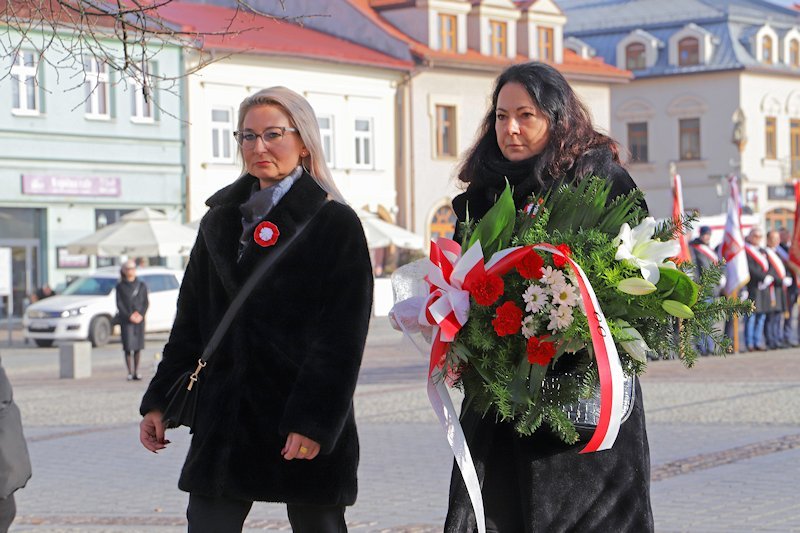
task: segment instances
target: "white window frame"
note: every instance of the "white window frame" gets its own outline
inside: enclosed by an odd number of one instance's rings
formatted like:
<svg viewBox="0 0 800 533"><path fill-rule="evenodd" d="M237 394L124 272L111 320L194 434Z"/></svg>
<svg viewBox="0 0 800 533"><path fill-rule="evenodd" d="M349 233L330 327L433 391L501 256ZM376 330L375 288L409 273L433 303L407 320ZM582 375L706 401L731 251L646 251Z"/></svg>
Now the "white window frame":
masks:
<svg viewBox="0 0 800 533"><path fill-rule="evenodd" d="M664 47L663 42L647 32L640 29L635 29L624 38L617 43L616 54L616 66L623 70L627 70L627 60L626 49L628 45L637 42L645 45L646 68L648 69L654 66L658 58L659 49Z"/></svg>
<svg viewBox="0 0 800 533"><path fill-rule="evenodd" d="M141 73L146 81L149 91L148 101L146 103L143 91L144 87L142 82L135 78L131 80L131 85L133 92L131 96L131 122L148 124L147 123L155 123L154 100L154 88L151 77L149 73L151 69L149 65L147 69Z"/></svg>
<svg viewBox="0 0 800 533"><path fill-rule="evenodd" d="M694 23L689 23L669 38L668 47L668 63L672 66L680 66L679 43L685 38L689 37L697 39L698 43L698 65L683 65L687 67L707 64L711 61L714 51L714 47L719 41L712 33Z"/></svg>
<svg viewBox="0 0 800 533"><path fill-rule="evenodd" d="M86 80L84 84L85 90L88 93L86 97L86 110L85 117L89 119L106 120L110 119L111 102L109 70L107 65L90 56L84 56L84 72ZM105 100L105 112L99 111L102 96Z"/></svg>
<svg viewBox="0 0 800 533"><path fill-rule="evenodd" d="M359 169L375 169L374 154L374 121L372 117L356 117L353 122L354 147L355 149L353 163L353 167ZM365 132L357 130L356 125L360 121L367 121L369 125L369 130Z"/></svg>
<svg viewBox="0 0 800 533"><path fill-rule="evenodd" d="M14 55L11 71L11 79L13 84L17 87L19 100L18 102L12 102L12 113L19 115L40 115L39 89L37 80L38 60L36 52L25 50L20 50ZM33 79L33 108L28 107L30 87L28 85L28 79ZM33 59L33 66L25 66L25 54L31 54Z"/></svg>
<svg viewBox="0 0 800 533"><path fill-rule="evenodd" d="M331 168L336 168L336 149L334 133L334 127L335 123L333 114L320 114L318 117L318 124L320 133L321 147L323 151L327 165ZM323 128L319 123L319 119L325 119L329 121L329 125L328 128ZM327 140L329 147L329 152L325 152L325 146Z"/></svg>
<svg viewBox="0 0 800 533"><path fill-rule="evenodd" d="M211 146L209 151L212 162L219 163L231 163L234 161L236 150L233 144L233 132L235 127L233 123L234 112L232 108L225 106L212 106L210 111L211 135ZM214 121L213 115L215 111L223 111L228 113L228 122ZM219 154L214 154L214 141L215 137L220 142L219 146L220 150ZM225 155L225 146L227 146L229 154Z"/></svg>

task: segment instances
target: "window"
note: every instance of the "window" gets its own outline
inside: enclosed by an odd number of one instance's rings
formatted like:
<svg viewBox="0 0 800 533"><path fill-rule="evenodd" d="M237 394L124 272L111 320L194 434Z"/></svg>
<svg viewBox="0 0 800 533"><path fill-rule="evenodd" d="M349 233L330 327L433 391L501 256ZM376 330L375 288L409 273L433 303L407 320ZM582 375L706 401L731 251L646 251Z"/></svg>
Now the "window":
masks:
<svg viewBox="0 0 800 533"><path fill-rule="evenodd" d="M333 116L318 116L318 124L320 131L321 140L326 162L330 168L335 168L333 130Z"/></svg>
<svg viewBox="0 0 800 533"><path fill-rule="evenodd" d="M355 167L364 168L373 168L372 157L372 119L355 119Z"/></svg>
<svg viewBox="0 0 800 533"><path fill-rule="evenodd" d="M86 99L85 104L86 116L96 118L110 118L110 88L108 66L95 58L88 56L84 56L85 88Z"/></svg>
<svg viewBox="0 0 800 533"><path fill-rule="evenodd" d="M792 39L789 44L789 65L793 67L800 67L800 42L796 39Z"/></svg>
<svg viewBox="0 0 800 533"><path fill-rule="evenodd" d="M554 32L553 28L539 27L537 31L538 37L538 43L539 59L542 60L554 61Z"/></svg>
<svg viewBox="0 0 800 533"><path fill-rule="evenodd" d="M232 134L233 129L232 120L233 112L228 108L213 108L211 112L212 157L212 160L220 162L230 162L233 160L232 142L233 139Z"/></svg>
<svg viewBox="0 0 800 533"><path fill-rule="evenodd" d="M21 51L16 54L11 70L13 109L16 112L26 114L39 114L39 97L36 77L38 65L38 59L34 53L35 52Z"/></svg>
<svg viewBox="0 0 800 533"><path fill-rule="evenodd" d="M440 237L447 238L452 238L456 226L457 218L453 210L450 206L445 205L438 208L432 218L429 227L431 235L431 240L435 240Z"/></svg>
<svg viewBox="0 0 800 533"><path fill-rule="evenodd" d="M639 122L637 123L630 123L627 125L628 133L628 146L631 156L631 162L648 162L648 126L647 122Z"/></svg>
<svg viewBox="0 0 800 533"><path fill-rule="evenodd" d="M153 82L149 72L152 68L148 68L141 74L147 82L143 83L139 80L134 79L132 82L131 106L132 120L136 122L154 122L154 116L153 107L154 89Z"/></svg>
<svg viewBox="0 0 800 533"><path fill-rule="evenodd" d="M631 70L646 69L646 52L645 45L641 43L632 43L625 47L626 63L626 69Z"/></svg>
<svg viewBox="0 0 800 533"><path fill-rule="evenodd" d="M491 55L504 57L507 56L507 23L498 21L490 21L491 35Z"/></svg>
<svg viewBox="0 0 800 533"><path fill-rule="evenodd" d="M800 119L792 119L790 123L790 138L791 160L791 166L790 170L792 178L800 178Z"/></svg>
<svg viewBox="0 0 800 533"><path fill-rule="evenodd" d="M436 157L455 157L457 154L456 139L456 109L454 106L436 105Z"/></svg>
<svg viewBox="0 0 800 533"><path fill-rule="evenodd" d="M679 128L680 132L679 136L680 156L680 160L695 160L700 159L700 121L697 117L692 119L679 119Z"/></svg>
<svg viewBox="0 0 800 533"><path fill-rule="evenodd" d="M699 65L699 40L693 37L687 37L680 40L678 44L678 64L681 66Z"/></svg>
<svg viewBox="0 0 800 533"><path fill-rule="evenodd" d="M771 64L773 63L773 39L769 36L764 36L762 39L762 60L764 63Z"/></svg>
<svg viewBox="0 0 800 533"><path fill-rule="evenodd" d="M776 117L766 117L765 122L765 159L776 159L776 145L777 141L776 128Z"/></svg>
<svg viewBox="0 0 800 533"><path fill-rule="evenodd" d="M149 292L154 293L178 289L180 285L174 275L168 274L146 274L141 276L142 281L146 284Z"/></svg>
<svg viewBox="0 0 800 533"><path fill-rule="evenodd" d="M440 46L440 50L444 51L453 52L457 51L457 19L455 15L438 14L438 17Z"/></svg>

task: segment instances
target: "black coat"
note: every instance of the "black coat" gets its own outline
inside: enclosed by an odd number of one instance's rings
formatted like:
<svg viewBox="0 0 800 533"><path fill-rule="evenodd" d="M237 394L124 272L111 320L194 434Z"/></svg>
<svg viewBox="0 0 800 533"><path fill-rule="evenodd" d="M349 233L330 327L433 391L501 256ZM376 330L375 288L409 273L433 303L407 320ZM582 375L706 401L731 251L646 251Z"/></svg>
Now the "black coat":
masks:
<svg viewBox="0 0 800 533"><path fill-rule="evenodd" d="M334 201L326 201L326 193L305 173L264 219L277 225L282 240L294 235L299 225L319 210L319 214L296 239L245 302L222 342L200 375L200 397L192 442L178 485L183 491L245 500L324 505L353 505L357 491L356 474L359 450L352 400L368 329L373 290L370 260L362 227L353 209ZM197 360L229 304L254 269L274 248L260 246L252 240L237 263L239 240L242 228L238 206L248 198L255 179L247 174L209 199L210 210L203 218L180 291L177 316L160 365L142 401L140 413L165 409L165 394L180 373L195 367ZM298 433L321 443L321 454L314 459L285 461L280 452L290 432Z"/></svg>
<svg viewBox="0 0 800 533"><path fill-rule="evenodd" d="M773 311L775 306L774 289L771 292L770 287L762 288L758 287L765 279L767 275L771 275L770 270L772 270L764 253L762 248L755 246L754 248L759 251L767 266L767 270L764 270L761 263L755 259L748 253L746 254L750 278L747 284L748 298L754 302L756 313L765 313Z"/></svg>
<svg viewBox="0 0 800 533"><path fill-rule="evenodd" d="M12 387L4 369L0 363L0 499L4 499L10 496L18 489L24 487L31 476L31 464L26 442L23 432L20 411L13 399Z"/></svg>
<svg viewBox="0 0 800 533"><path fill-rule="evenodd" d="M121 331L122 342L124 352L144 350L145 330L145 318L137 324L130 321L131 316L136 310L144 318L149 306L148 286L141 280L137 278L130 282L124 279L116 284L116 300Z"/></svg>
<svg viewBox="0 0 800 533"><path fill-rule="evenodd" d="M550 533L570 531L643 533L654 530L650 500L650 462L641 389L636 379L636 400L630 416L622 425L612 450L583 454L578 453L586 444L586 439L575 445L566 445L546 427L542 427L530 437L522 437L515 433L511 424L497 422L491 412L484 416L474 409L464 408L460 418L480 480L484 484L486 467L509 473L507 485L517 487L508 493L518 498L524 531ZM458 468L454 466L451 483L450 501L445 531L451 533L466 533L476 530L474 513ZM615 197L634 188L635 184L627 172L611 160L610 152L590 155L589 167L596 174L612 181L611 197ZM463 221L468 207L470 216L479 220L492 205L484 187L474 184L452 201L459 220ZM521 208L527 195L540 190L532 189L514 194L517 208ZM522 526L511 533L523 531ZM494 495L483 495L485 500Z"/></svg>

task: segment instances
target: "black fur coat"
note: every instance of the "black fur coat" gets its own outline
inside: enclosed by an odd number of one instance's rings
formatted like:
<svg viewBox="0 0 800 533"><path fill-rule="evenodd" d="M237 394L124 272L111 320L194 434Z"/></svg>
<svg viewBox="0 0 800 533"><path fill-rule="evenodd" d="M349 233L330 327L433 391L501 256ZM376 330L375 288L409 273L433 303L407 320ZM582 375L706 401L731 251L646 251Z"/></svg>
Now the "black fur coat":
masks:
<svg viewBox="0 0 800 533"><path fill-rule="evenodd" d="M373 291L371 266L362 226L353 210L337 201L326 201L326 193L305 173L265 218L279 228L281 240L291 237L302 222L320 210L317 216L266 275L241 308L224 339L200 375L201 391L192 443L178 483L182 491L245 500L321 505L352 505L356 500L359 450L352 400L368 329ZM247 174L211 197L181 287L176 318L162 361L141 402L140 413L164 409L166 392L181 372L193 367L232 299L259 262L275 248L250 243L237 263L239 239L242 229L239 205L248 198L255 179ZM321 453L314 460L284 460L280 453L289 432L301 434L321 443Z"/></svg>
<svg viewBox="0 0 800 533"><path fill-rule="evenodd" d="M519 437L511 424L496 422L491 412L485 416L473 409L463 408L460 418L484 493L484 500L493 499L493 508L504 508L503 515L518 517L495 530L501 533L555 533L559 532L644 533L654 530L650 500L650 462L641 389L636 379L635 403L630 417L622 424L617 440L611 450L585 454L578 453L589 440L571 446L564 444L545 426L529 437ZM474 513L458 468L454 466L451 483L449 507L445 531L449 533L469 533L476 530ZM588 153L580 163L594 174L610 180L612 198L627 192L636 186L627 171L612 161L610 152ZM467 207L472 218L480 219L489 209L506 182L502 179L495 188L475 182L452 202L459 220L464 221ZM511 179L516 207L521 208L529 194L541 192L542 187L537 180L527 179L515 183ZM487 484L500 489L498 494L487 494ZM494 477L490 483L486 475L487 464ZM545 179L545 187L553 181Z"/></svg>

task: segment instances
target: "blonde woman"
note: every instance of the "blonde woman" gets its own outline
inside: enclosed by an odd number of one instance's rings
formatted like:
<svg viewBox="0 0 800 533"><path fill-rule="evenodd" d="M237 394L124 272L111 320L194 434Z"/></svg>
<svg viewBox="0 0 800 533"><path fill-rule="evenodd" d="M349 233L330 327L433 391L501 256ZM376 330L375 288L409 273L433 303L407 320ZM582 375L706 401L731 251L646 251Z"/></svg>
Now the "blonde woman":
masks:
<svg viewBox="0 0 800 533"><path fill-rule="evenodd" d="M245 98L240 107L236 134L244 174L206 201L210 208L202 221L181 288L176 319L162 361L142 401L140 442L153 453L167 446L162 419L168 390L180 374L194 366L225 310L249 276L281 239L291 238L305 221L312 220L250 294L204 371L192 441L178 487L190 493L187 515L190 533L240 532L253 501L284 502L294 532L345 532L344 509L355 502L358 443L352 400L369 322L372 294L371 268L364 232L354 211L345 204L326 167L315 115L306 99L283 87L272 87Z"/></svg>

